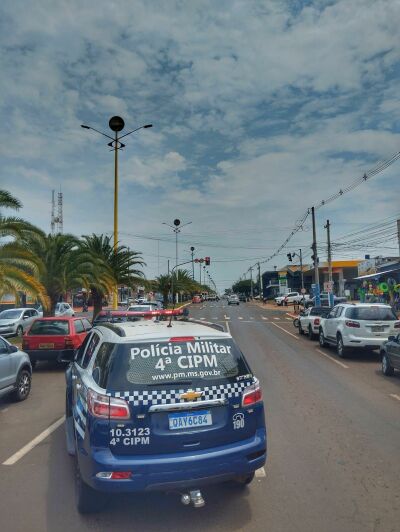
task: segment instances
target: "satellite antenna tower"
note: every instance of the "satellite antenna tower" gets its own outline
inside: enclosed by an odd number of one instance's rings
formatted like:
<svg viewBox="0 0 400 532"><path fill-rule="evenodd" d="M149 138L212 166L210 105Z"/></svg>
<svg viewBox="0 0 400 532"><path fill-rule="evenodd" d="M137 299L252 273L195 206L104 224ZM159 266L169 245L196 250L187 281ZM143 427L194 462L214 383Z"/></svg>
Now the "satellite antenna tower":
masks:
<svg viewBox="0 0 400 532"><path fill-rule="evenodd" d="M52 235L56 234L63 233L63 193L60 191L58 194L58 202L57 217L55 211L56 207L55 204L55 192L56 191L52 190L52 199L51 222L51 233Z"/></svg>

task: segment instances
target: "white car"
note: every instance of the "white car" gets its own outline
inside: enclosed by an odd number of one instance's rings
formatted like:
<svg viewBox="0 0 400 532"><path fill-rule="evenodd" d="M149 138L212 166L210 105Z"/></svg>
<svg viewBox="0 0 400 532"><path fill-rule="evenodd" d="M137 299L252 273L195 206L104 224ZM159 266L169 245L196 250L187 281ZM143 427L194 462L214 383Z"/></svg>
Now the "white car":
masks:
<svg viewBox="0 0 400 532"><path fill-rule="evenodd" d="M228 296L228 305L239 305L240 303L238 296L235 294Z"/></svg>
<svg viewBox="0 0 400 532"><path fill-rule="evenodd" d="M275 300L278 306L286 305L296 303L301 303L303 300L306 301L311 297L307 294L304 294L304 295L298 292L289 292L288 294L276 297Z"/></svg>
<svg viewBox="0 0 400 532"><path fill-rule="evenodd" d="M55 312L55 316L59 317L62 316L69 316L74 317L75 315L74 309L67 303L65 302L60 302L56 304Z"/></svg>
<svg viewBox="0 0 400 532"><path fill-rule="evenodd" d="M331 310L329 307L313 307L309 308L302 313L299 318L299 324L298 331L300 335L307 334L310 340L312 340L318 337L320 328L322 321L327 317Z"/></svg>
<svg viewBox="0 0 400 532"><path fill-rule="evenodd" d="M339 356L345 358L350 348L379 349L383 343L387 341L389 336L394 336L400 333L400 322L393 310L389 305L383 304L339 304L334 307L327 317L320 325L319 332L319 342L322 347L328 344L335 345Z"/></svg>
<svg viewBox="0 0 400 532"><path fill-rule="evenodd" d="M40 313L34 308L17 308L15 309L7 309L0 312L0 335L5 337L12 336L17 336L22 337L24 333L35 319L40 317Z"/></svg>

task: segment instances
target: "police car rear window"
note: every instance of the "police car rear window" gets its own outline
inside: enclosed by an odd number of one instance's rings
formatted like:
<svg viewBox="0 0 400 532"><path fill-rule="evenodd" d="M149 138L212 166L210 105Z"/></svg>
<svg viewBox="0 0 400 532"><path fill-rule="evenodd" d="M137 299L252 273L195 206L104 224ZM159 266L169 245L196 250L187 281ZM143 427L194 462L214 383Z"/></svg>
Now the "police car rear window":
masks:
<svg viewBox="0 0 400 532"><path fill-rule="evenodd" d="M121 344L117 346L107 385L107 389L120 390L128 390L137 385L153 385L183 381L206 380L231 380L236 381L246 377L251 377L249 368L240 351L231 339L213 339L211 340L194 340L178 342L165 342Z"/></svg>

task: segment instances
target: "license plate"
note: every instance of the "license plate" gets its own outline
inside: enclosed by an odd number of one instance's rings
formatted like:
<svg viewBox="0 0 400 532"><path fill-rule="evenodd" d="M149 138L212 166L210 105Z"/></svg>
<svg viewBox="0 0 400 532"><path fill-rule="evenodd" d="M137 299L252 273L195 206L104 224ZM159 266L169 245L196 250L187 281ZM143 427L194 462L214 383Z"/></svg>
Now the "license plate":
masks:
<svg viewBox="0 0 400 532"><path fill-rule="evenodd" d="M383 327L385 326L372 326L371 328L372 332L383 332L385 328Z"/></svg>
<svg viewBox="0 0 400 532"><path fill-rule="evenodd" d="M187 412L169 414L169 429L172 430L186 429L191 428L195 428L210 425L212 425L212 419L211 412L206 410L201 410L203 411Z"/></svg>
<svg viewBox="0 0 400 532"><path fill-rule="evenodd" d="M54 348L54 343L43 343L39 344L39 349L50 349Z"/></svg>

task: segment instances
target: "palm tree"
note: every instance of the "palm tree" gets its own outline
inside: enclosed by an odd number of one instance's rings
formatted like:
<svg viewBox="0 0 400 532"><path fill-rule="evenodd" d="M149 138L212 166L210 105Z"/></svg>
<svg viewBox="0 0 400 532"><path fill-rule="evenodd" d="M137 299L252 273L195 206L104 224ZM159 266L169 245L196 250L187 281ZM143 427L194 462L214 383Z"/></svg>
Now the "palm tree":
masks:
<svg viewBox="0 0 400 532"><path fill-rule="evenodd" d="M39 273L39 279L46 290L50 300L50 304L49 308L45 310L45 315L54 316L56 305L69 289L84 286L92 270L92 258L82 253L79 253L79 239L70 234L60 234L50 235L32 235L28 238L23 239L35 255L41 259L42 267Z"/></svg>
<svg viewBox="0 0 400 532"><path fill-rule="evenodd" d="M155 281L156 291L160 292L162 294L163 298L163 302L164 308L167 308L169 301L168 302L168 297L171 287L171 276L166 274L165 275L161 275L157 277Z"/></svg>
<svg viewBox="0 0 400 532"><path fill-rule="evenodd" d="M24 237L35 235L37 236L42 234L41 230L22 219L17 217L4 217L0 212L0 238L4 236L7 240L6 243L0 245L0 296L10 293L17 297L20 291L26 292L33 297L38 298L42 301L43 305L47 308L48 304L48 300L45 288L38 279L39 273L41 269L41 261L30 249L25 247L23 241ZM18 211L22 206L21 202L7 191L0 189L0 208L11 208Z"/></svg>
<svg viewBox="0 0 400 532"><path fill-rule="evenodd" d="M131 287L144 279L144 273L138 268L146 264L143 261L140 253L131 250L125 246L120 246L114 251L110 236L93 234L90 236L83 236L80 245L80 251L92 256L94 267L88 281L92 295L94 307L93 314L94 318L101 311L102 307L103 301L107 294L116 289L118 285L125 285Z"/></svg>

